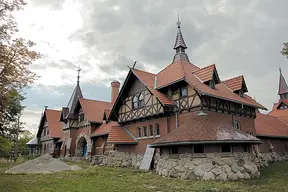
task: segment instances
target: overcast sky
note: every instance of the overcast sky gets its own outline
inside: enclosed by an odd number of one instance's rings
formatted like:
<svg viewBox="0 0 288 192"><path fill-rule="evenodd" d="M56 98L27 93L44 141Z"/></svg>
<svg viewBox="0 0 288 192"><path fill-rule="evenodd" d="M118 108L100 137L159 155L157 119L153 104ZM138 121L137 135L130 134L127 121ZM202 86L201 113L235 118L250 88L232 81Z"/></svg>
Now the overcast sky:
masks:
<svg viewBox="0 0 288 192"><path fill-rule="evenodd" d="M272 103L278 99L279 66L281 66L284 76L287 77L288 71L288 60L280 54L283 42L288 40L288 0L192 0L147 0L143 1L125 0L30 0L24 11L18 12L16 16L20 31L19 35L37 43L37 50L43 54L42 59L34 63L31 69L41 76L34 84L25 90L27 98L24 103L26 107L22 119L26 124L26 128L35 133L39 123L41 113L46 104L52 109L59 109L67 104L76 82L77 70L78 65L82 68L80 84L85 98L110 101L110 82L115 78L122 83L128 71L127 66L132 66L134 59L138 61L136 67L157 73L161 69L171 63L174 53L173 47L176 34L177 13L179 14L183 33L188 48L187 52L192 63L201 67L215 63L221 80L244 74L248 88L249 94L266 107L271 109Z"/></svg>

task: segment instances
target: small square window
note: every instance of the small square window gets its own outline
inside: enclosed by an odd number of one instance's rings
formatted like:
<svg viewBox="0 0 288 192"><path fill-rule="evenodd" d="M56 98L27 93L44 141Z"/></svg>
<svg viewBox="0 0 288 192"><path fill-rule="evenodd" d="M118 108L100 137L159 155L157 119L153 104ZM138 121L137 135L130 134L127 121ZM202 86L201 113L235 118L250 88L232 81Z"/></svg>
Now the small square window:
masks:
<svg viewBox="0 0 288 192"><path fill-rule="evenodd" d="M222 144L221 147L221 151L225 153L228 152L232 152L231 149L231 145L229 144Z"/></svg>
<svg viewBox="0 0 288 192"><path fill-rule="evenodd" d="M198 144L194 145L194 153L204 153L204 145L202 144Z"/></svg>

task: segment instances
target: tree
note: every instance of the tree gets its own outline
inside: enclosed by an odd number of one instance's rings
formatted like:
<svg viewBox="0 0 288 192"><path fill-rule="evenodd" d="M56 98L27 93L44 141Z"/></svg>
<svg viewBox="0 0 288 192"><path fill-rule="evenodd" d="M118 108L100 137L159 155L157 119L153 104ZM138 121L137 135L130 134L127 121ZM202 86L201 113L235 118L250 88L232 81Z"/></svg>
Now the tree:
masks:
<svg viewBox="0 0 288 192"><path fill-rule="evenodd" d="M21 101L25 98L20 96L21 90L26 86L33 83L37 77L34 72L30 71L28 67L32 64L32 62L40 58L40 54L33 49L35 43L31 41L24 40L23 38L13 38L18 31L17 24L12 16L12 12L22 9L25 4L24 0L0 0L0 39L1 37L0 46L0 135L4 128L4 124L9 125L8 121L12 122L15 121L15 110L12 110L16 103L15 98L17 98ZM11 109L11 104L14 105ZM13 114L9 114L10 111ZM7 118L9 116L12 118Z"/></svg>
<svg viewBox="0 0 288 192"><path fill-rule="evenodd" d="M282 55L288 58L288 42L282 44L284 45L281 52Z"/></svg>

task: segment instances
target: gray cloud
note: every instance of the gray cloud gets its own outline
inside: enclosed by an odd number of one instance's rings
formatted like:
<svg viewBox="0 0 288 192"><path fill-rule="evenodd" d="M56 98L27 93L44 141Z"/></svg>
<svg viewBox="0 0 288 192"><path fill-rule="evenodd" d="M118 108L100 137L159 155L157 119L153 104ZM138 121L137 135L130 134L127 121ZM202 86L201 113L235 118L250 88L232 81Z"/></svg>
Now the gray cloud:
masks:
<svg viewBox="0 0 288 192"><path fill-rule="evenodd" d="M134 60L138 61L137 67L145 68L143 64L153 66L160 70L171 62L174 54L173 47L177 30L176 23L178 13L182 24L182 31L188 48L187 53L190 58L191 62L201 67L211 64L216 63L221 80L239 75L245 75L246 81L250 94L267 107L271 108L273 100L277 99L278 77L278 66L281 65L284 73L288 74L287 60L280 53L282 42L287 41L288 25L288 14L287 10L288 2L284 0L274 1L264 0L226 1L201 0L193 1L185 0L181 1L155 0L142 1L116 0L101 1L89 0L83 1L77 0L82 4L83 28L70 36L70 41L81 41L87 50L87 54L80 57L75 62L67 61L61 61L57 63L49 62L49 67L76 67L80 64L82 68L82 73L89 71L91 66L96 65L93 61L102 58L101 63L96 67L107 76L102 81L107 84L118 74L128 70L127 65L132 65ZM107 52L105 57L99 57L103 52ZM123 81L124 77L118 77Z"/></svg>

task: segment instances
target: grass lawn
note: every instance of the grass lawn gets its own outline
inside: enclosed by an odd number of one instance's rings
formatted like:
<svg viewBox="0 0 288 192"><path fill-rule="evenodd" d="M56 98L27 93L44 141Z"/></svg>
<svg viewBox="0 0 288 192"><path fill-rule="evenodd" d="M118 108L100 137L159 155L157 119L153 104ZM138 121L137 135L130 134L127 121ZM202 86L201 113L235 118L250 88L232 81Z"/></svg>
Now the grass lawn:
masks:
<svg viewBox="0 0 288 192"><path fill-rule="evenodd" d="M101 192L106 192L121 191L126 192L135 191L139 192L154 191L162 192L195 191L211 191L208 189L215 188L220 189L220 191L242 191L240 192L248 191L263 192L267 191L278 192L278 191L283 192L288 191L288 162L275 164L263 170L259 179L246 180L235 182L205 181L187 181L176 179L162 177L150 172L145 173L132 169L105 167L90 167L84 163L79 163L80 166L88 168L80 171L67 171L59 173L49 174L43 175L39 174L35 175L8 175L3 173L3 172L16 164L11 163L0 163L0 192L20 192L24 191L31 192L46 192L53 191L68 192L77 191L86 192L90 191Z"/></svg>

